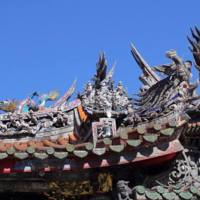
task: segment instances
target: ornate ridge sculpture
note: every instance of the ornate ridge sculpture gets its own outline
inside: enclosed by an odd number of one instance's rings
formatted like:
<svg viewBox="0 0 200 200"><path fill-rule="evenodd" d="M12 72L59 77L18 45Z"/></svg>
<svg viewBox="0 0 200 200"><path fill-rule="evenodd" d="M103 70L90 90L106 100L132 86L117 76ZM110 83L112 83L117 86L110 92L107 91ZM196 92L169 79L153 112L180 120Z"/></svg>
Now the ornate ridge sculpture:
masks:
<svg viewBox="0 0 200 200"><path fill-rule="evenodd" d="M109 71L105 55L101 54L97 63L96 74L86 86L83 92L78 94L77 98L69 103L69 99L75 92L76 80L61 98L58 98L59 93L54 91L41 95L36 92L22 101L12 100L5 100L0 102L0 144L0 191L25 192L32 192L43 193L49 199L116 199L120 200L137 199L200 199L200 153L199 149L200 139L199 131L200 127L200 97L196 91L199 85L199 80L195 83L190 82L192 65L192 61L185 61L172 49L165 54L171 63L150 67L135 47L131 44L131 54L142 71L140 78L142 85L136 98L130 98L122 83L115 84L113 80L114 66ZM190 49L194 57L196 70L200 71L200 30L196 28L191 30L193 39L187 37L191 45ZM53 102L50 106L46 106L48 101ZM27 180L31 183L26 185Z"/></svg>

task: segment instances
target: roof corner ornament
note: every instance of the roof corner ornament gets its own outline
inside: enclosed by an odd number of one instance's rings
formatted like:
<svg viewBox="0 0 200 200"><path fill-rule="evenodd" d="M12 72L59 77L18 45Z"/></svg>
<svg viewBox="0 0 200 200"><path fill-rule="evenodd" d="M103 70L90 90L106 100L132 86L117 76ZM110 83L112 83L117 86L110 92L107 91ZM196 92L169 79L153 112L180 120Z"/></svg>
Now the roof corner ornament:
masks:
<svg viewBox="0 0 200 200"><path fill-rule="evenodd" d="M131 52L133 57L138 65L141 69L143 73L139 78L144 85L144 87L149 88L155 84L159 81L160 81L160 77L155 73L149 65L140 54L134 45L131 42Z"/></svg>
<svg viewBox="0 0 200 200"><path fill-rule="evenodd" d="M127 93L123 87L121 80L115 88L114 85L113 76L115 68L115 64L113 65L111 69L107 73L107 62L105 56L105 54L100 54L99 61L98 59L96 73L93 79L92 78L92 82L88 82L83 93L78 96L81 100L84 108L86 112L87 112L91 115L94 115L100 117L106 117L110 118L114 116L126 115L127 111L128 105L132 104L132 103Z"/></svg>
<svg viewBox="0 0 200 200"><path fill-rule="evenodd" d="M189 48L193 55L195 62L195 66L196 68L199 72L200 74L200 31L195 25L195 27L193 30L191 27L191 30L192 38L188 37L190 36L187 37L189 42L191 46ZM200 80L200 76L199 74L199 78Z"/></svg>

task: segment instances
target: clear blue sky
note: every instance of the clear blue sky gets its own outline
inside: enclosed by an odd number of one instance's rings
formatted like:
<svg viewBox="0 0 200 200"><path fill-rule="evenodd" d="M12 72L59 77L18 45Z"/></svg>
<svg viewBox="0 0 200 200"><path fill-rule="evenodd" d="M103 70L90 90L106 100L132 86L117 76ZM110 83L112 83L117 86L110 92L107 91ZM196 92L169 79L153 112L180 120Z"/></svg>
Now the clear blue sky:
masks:
<svg viewBox="0 0 200 200"><path fill-rule="evenodd" d="M200 0L136 0L103 0L99 1L91 0L53 0L35 0L33 1L21 0L0 1L0 64L1 74L0 85L1 99L14 98L22 99L34 91L47 92L52 89L58 89L63 93L77 76L78 82L77 91L81 91L85 83L92 77L95 72L96 64L99 52L105 51L110 66L116 61L117 63L115 77L115 81L122 80L125 86L129 88L129 93L135 93L138 89L140 84L138 78L140 72L130 53L130 42L133 42L146 59L152 66L154 65L168 62L164 55L167 50L172 49L176 49L179 55L186 59L191 59L191 55L188 49L188 43L186 37L190 32L189 28L195 25L200 26Z"/></svg>

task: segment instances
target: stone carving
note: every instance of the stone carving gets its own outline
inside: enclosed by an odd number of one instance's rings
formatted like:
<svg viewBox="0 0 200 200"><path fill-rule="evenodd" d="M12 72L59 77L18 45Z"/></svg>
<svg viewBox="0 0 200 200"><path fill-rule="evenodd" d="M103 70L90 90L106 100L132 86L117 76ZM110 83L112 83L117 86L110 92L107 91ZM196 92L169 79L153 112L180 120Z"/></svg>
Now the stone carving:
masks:
<svg viewBox="0 0 200 200"><path fill-rule="evenodd" d="M50 128L51 129L69 126L73 124L71 116L67 113L58 110L53 112L48 113L44 116L39 116L31 110L27 113L21 114L17 114L15 113L7 115L7 118L3 120L0 120L0 136L3 135L10 136L8 135L21 134L31 134L33 135L39 132L45 131L49 129Z"/></svg>
<svg viewBox="0 0 200 200"><path fill-rule="evenodd" d="M124 180L120 180L119 182L118 180L117 187L117 194L118 200L133 200L133 189L128 186L129 182Z"/></svg>
<svg viewBox="0 0 200 200"><path fill-rule="evenodd" d="M130 181L124 180L119 180L117 183L117 196L119 200L131 200L136 199L136 192L139 199L164 199L168 197L172 197L168 199L182 199L181 197L186 195L188 198L186 199L199 199L198 196L192 195L192 193L197 194L199 190L200 186L199 167L199 153L195 154L185 149L184 148L183 154L174 161L174 165L169 166L171 167L168 172L165 168L165 172L157 174L154 176L151 175L142 180L138 182L143 185L138 185L134 183L131 184ZM169 193L171 195L165 195Z"/></svg>
<svg viewBox="0 0 200 200"><path fill-rule="evenodd" d="M198 188L200 188L200 180L199 167L200 167L199 163L199 154L194 158L186 153L187 152L183 151L183 159L178 159L175 161L175 165L172 171L169 175L169 183L167 183L171 186L175 186L174 187L178 185L179 186L189 187L189 186L193 185ZM198 161L198 162L196 162L196 158Z"/></svg>

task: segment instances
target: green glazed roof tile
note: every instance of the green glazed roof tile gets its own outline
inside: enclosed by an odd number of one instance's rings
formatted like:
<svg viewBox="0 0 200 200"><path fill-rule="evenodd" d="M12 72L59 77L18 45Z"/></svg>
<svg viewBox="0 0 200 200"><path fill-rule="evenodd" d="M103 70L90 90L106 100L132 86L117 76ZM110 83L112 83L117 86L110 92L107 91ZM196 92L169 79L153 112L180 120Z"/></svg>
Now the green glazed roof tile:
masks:
<svg viewBox="0 0 200 200"><path fill-rule="evenodd" d="M46 153L50 155L54 154L55 150L53 147L49 147L46 152L48 152Z"/></svg>
<svg viewBox="0 0 200 200"><path fill-rule="evenodd" d="M35 152L35 148L34 148L31 146L29 146L26 151L30 154L33 154Z"/></svg>
<svg viewBox="0 0 200 200"><path fill-rule="evenodd" d="M48 158L48 154L44 153L35 152L34 155L36 158L43 160L47 158Z"/></svg>
<svg viewBox="0 0 200 200"><path fill-rule="evenodd" d="M192 186L190 188L190 192L194 194L197 194L198 193L198 189L196 187Z"/></svg>
<svg viewBox="0 0 200 200"><path fill-rule="evenodd" d="M86 150L90 151L94 148L94 144L90 142L86 143L85 146Z"/></svg>
<svg viewBox="0 0 200 200"><path fill-rule="evenodd" d="M84 158L85 157L88 155L88 152L83 150L76 150L72 153L74 153L74 155L80 158Z"/></svg>
<svg viewBox="0 0 200 200"><path fill-rule="evenodd" d="M66 146L66 150L69 152L73 152L75 148L75 146L71 144L68 143Z"/></svg>
<svg viewBox="0 0 200 200"><path fill-rule="evenodd" d="M174 132L174 129L172 128L168 128L160 131L163 135L167 136L171 136Z"/></svg>
<svg viewBox="0 0 200 200"><path fill-rule="evenodd" d="M140 186L136 186L136 191L138 194L143 195L145 192L145 187L141 185Z"/></svg>
<svg viewBox="0 0 200 200"><path fill-rule="evenodd" d="M192 193L188 192L180 192L179 195L183 200L191 200L193 196Z"/></svg>
<svg viewBox="0 0 200 200"><path fill-rule="evenodd" d="M176 185L173 189L174 192L178 194L182 191L181 188L181 186L180 185Z"/></svg>
<svg viewBox="0 0 200 200"><path fill-rule="evenodd" d="M149 135L144 135L143 137L145 141L153 143L153 142L157 141L158 137L158 135L154 134L147 134Z"/></svg>
<svg viewBox="0 0 200 200"><path fill-rule="evenodd" d="M173 193L174 191L177 195L178 194L182 191L179 189L173 189Z"/></svg>
<svg viewBox="0 0 200 200"><path fill-rule="evenodd" d="M22 160L23 159L29 158L27 157L29 156L28 153L24 152L16 152L15 154L14 152L14 157L15 157Z"/></svg>
<svg viewBox="0 0 200 200"><path fill-rule="evenodd" d="M141 140L139 139L133 139L131 140L130 138L128 141L127 139L127 144L130 146L135 147L139 146L141 144Z"/></svg>
<svg viewBox="0 0 200 200"><path fill-rule="evenodd" d="M159 195L157 192L151 191L146 191L145 194L148 199L153 200L157 200L161 199L160 193Z"/></svg>
<svg viewBox="0 0 200 200"><path fill-rule="evenodd" d="M176 198L176 194L173 192L167 192L161 195L163 196L165 200L174 200Z"/></svg>
<svg viewBox="0 0 200 200"><path fill-rule="evenodd" d="M155 130L161 130L162 129L162 125L159 123L155 123L153 126Z"/></svg>
<svg viewBox="0 0 200 200"><path fill-rule="evenodd" d="M7 149L7 154L10 155L14 154L15 153L15 149L12 147L11 147Z"/></svg>
<svg viewBox="0 0 200 200"><path fill-rule="evenodd" d="M106 153L106 148L94 148L92 151L93 153L99 156L100 156Z"/></svg>
<svg viewBox="0 0 200 200"><path fill-rule="evenodd" d="M110 145L112 142L113 141L109 138L104 138L103 141L105 145Z"/></svg>
<svg viewBox="0 0 200 200"><path fill-rule="evenodd" d="M188 188L187 187L187 191L184 191L182 190L180 185L178 185L173 188L169 189L162 186L158 186L153 188L155 189L150 189L146 188L143 186L137 186L136 189L136 193L138 193L138 195L144 195L145 193L145 199L152 200L173 200L190 200L194 199L195 200L200 199L196 196L200 195L200 191L197 187L193 186L193 185ZM170 190L173 189L173 191Z"/></svg>
<svg viewBox="0 0 200 200"><path fill-rule="evenodd" d="M164 187L160 186L157 186L156 189L157 192L161 194L165 193L167 191Z"/></svg>
<svg viewBox="0 0 200 200"><path fill-rule="evenodd" d="M120 153L120 152L124 150L124 145L122 144L120 145L110 145L109 147L112 151Z"/></svg>
<svg viewBox="0 0 200 200"><path fill-rule="evenodd" d="M63 159L67 157L68 156L68 152L54 152L54 157L55 157L59 159Z"/></svg>
<svg viewBox="0 0 200 200"><path fill-rule="evenodd" d="M6 153L0 153L0 160L4 159L8 157L8 154Z"/></svg>

